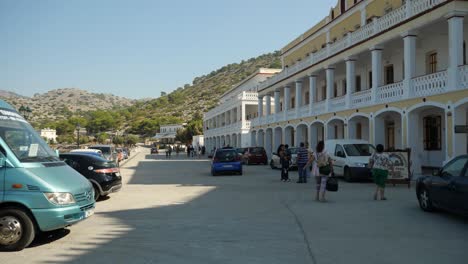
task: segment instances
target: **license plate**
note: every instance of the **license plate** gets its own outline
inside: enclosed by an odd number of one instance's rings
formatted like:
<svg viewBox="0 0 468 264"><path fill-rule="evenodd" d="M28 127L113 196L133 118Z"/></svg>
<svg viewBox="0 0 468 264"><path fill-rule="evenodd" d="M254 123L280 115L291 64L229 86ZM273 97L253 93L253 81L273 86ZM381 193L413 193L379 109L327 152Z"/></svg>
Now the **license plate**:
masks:
<svg viewBox="0 0 468 264"><path fill-rule="evenodd" d="M224 165L223 168L232 168L234 166L230 165Z"/></svg>
<svg viewBox="0 0 468 264"><path fill-rule="evenodd" d="M85 218L87 218L93 215L94 213L94 209L89 209L91 210L88 210L84 212L85 214Z"/></svg>

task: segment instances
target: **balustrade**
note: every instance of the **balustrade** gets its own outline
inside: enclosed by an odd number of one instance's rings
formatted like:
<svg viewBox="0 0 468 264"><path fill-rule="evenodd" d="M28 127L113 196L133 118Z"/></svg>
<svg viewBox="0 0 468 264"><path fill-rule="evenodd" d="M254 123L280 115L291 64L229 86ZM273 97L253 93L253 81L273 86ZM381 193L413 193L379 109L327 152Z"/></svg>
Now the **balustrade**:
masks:
<svg viewBox="0 0 468 264"><path fill-rule="evenodd" d="M393 101L400 99L403 95L404 91L403 90L403 82L398 82L400 83L395 83L379 87L377 90L377 100L376 98L377 103L381 103Z"/></svg>
<svg viewBox="0 0 468 264"><path fill-rule="evenodd" d="M442 71L436 73L422 76L412 79L413 85L413 93L415 97L427 96L445 92L447 85L448 76L447 71Z"/></svg>

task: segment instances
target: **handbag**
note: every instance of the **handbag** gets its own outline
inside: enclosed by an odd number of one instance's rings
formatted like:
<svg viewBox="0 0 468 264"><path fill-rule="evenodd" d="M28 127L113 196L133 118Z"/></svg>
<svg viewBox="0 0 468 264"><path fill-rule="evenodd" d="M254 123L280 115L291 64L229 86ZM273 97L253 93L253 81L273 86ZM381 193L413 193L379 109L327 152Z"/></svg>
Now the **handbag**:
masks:
<svg viewBox="0 0 468 264"><path fill-rule="evenodd" d="M338 190L338 180L334 177L330 177L327 179L326 186L326 190L332 192L337 192Z"/></svg>
<svg viewBox="0 0 468 264"><path fill-rule="evenodd" d="M331 167L328 163L327 165L321 166L319 168L319 173L323 175L329 175L331 172Z"/></svg>

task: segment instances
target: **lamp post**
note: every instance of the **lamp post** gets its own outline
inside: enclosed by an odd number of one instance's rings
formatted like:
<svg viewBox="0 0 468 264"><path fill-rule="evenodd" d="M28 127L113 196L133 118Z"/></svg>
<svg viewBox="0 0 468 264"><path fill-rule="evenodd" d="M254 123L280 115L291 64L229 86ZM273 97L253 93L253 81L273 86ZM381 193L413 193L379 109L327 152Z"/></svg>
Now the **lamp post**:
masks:
<svg viewBox="0 0 468 264"><path fill-rule="evenodd" d="M77 131L77 147L80 148L80 139L79 141L80 133L80 128L81 130L80 125L78 122L76 127Z"/></svg>

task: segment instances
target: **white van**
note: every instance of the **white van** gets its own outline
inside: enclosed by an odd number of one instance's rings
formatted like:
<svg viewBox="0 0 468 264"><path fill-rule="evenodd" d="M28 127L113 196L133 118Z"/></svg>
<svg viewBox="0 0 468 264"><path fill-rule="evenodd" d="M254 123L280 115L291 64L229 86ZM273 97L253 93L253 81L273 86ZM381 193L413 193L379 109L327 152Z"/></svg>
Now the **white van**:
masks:
<svg viewBox="0 0 468 264"><path fill-rule="evenodd" d="M329 154L333 160L333 168L336 176L343 176L346 181L351 181L355 179L369 179L371 176L370 171L367 167L370 157L375 150L374 146L365 140L343 139L336 140L325 140L325 149Z"/></svg>

